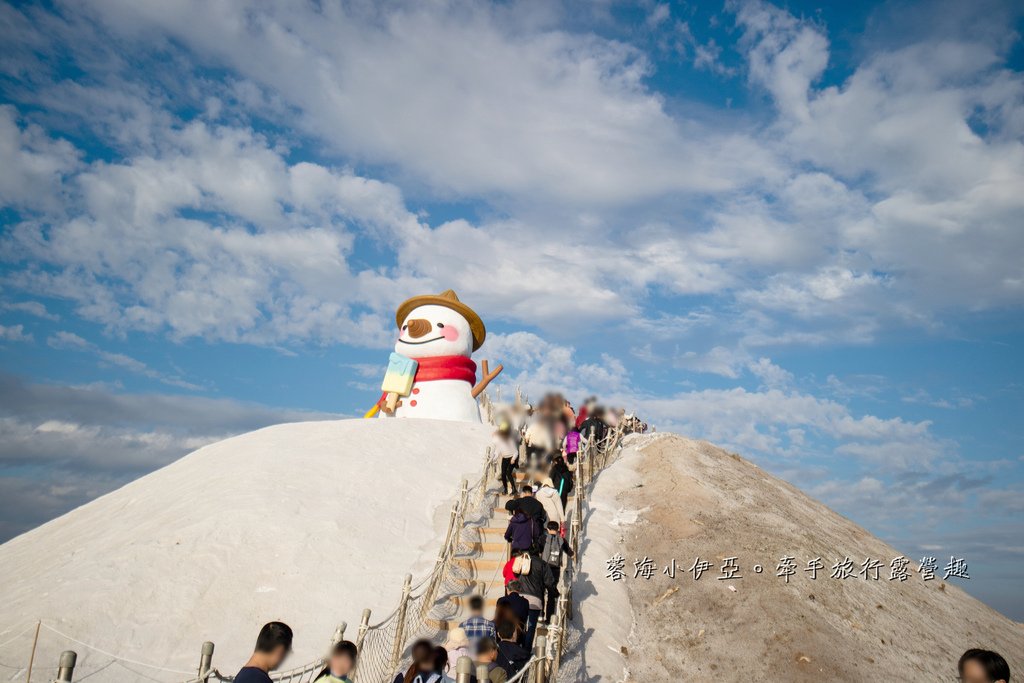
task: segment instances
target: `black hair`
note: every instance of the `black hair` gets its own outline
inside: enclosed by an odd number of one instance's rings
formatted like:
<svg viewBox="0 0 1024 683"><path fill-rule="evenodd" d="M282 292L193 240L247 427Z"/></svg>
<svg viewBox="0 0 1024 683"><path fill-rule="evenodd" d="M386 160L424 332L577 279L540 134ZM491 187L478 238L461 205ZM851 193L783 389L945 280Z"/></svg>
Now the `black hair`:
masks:
<svg viewBox="0 0 1024 683"><path fill-rule="evenodd" d="M287 652L291 649L293 637L293 632L291 628L282 622L273 621L268 623L263 626L258 636L255 649L257 652L270 653L282 645Z"/></svg>
<svg viewBox="0 0 1024 683"><path fill-rule="evenodd" d="M551 530L556 531L560 530L560 524L556 521L549 521L547 524L547 529Z"/></svg>
<svg viewBox="0 0 1024 683"><path fill-rule="evenodd" d="M417 662L433 654L433 643L427 639L421 639L414 642L410 649L414 662ZM421 656L417 656L418 652Z"/></svg>
<svg viewBox="0 0 1024 683"><path fill-rule="evenodd" d="M516 629L514 624L510 621L502 621L497 624L496 629L498 636L503 640L510 640L514 638Z"/></svg>
<svg viewBox="0 0 1024 683"><path fill-rule="evenodd" d="M984 669L990 682L994 682L1000 680L1010 681L1010 672L1009 667L1005 659L997 653L992 651L980 649L968 649L961 657L958 663L958 673L962 676L965 663L972 660L980 664Z"/></svg>
<svg viewBox="0 0 1024 683"><path fill-rule="evenodd" d="M349 656L353 663L356 661L357 655L357 647L352 641L342 640L335 644L332 650L332 655L345 655Z"/></svg>
<svg viewBox="0 0 1024 683"><path fill-rule="evenodd" d="M482 611L484 607L484 600L482 596L478 595L474 595L469 598L468 606L471 611Z"/></svg>
<svg viewBox="0 0 1024 683"><path fill-rule="evenodd" d="M496 642L490 637L486 636L479 639L477 643L476 652L477 656L488 654L497 651L498 647Z"/></svg>
<svg viewBox="0 0 1024 683"><path fill-rule="evenodd" d="M531 485L529 484L524 484L522 487L522 493L524 493L532 495L533 493L533 489Z"/></svg>
<svg viewBox="0 0 1024 683"><path fill-rule="evenodd" d="M444 674L449 669L449 659L447 649L439 645L434 647L434 670L438 673Z"/></svg>
<svg viewBox="0 0 1024 683"><path fill-rule="evenodd" d="M519 580L515 579L507 584L506 588L510 593L514 592L516 593L520 592L521 588L521 584Z"/></svg>

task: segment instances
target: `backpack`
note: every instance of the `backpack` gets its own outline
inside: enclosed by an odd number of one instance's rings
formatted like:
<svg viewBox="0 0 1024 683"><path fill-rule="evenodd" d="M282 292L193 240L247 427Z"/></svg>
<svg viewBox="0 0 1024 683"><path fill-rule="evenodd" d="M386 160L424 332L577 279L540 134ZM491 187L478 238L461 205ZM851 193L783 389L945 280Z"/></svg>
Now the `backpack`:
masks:
<svg viewBox="0 0 1024 683"><path fill-rule="evenodd" d="M566 436L565 449L567 453L574 453L578 452L581 438L579 431L571 431Z"/></svg>
<svg viewBox="0 0 1024 683"><path fill-rule="evenodd" d="M547 534L547 536L541 556L544 561L549 565L560 566L562 550L563 540L558 534Z"/></svg>
<svg viewBox="0 0 1024 683"><path fill-rule="evenodd" d="M531 570L531 560L530 555L524 554L514 558L512 570L515 575L529 575Z"/></svg>
<svg viewBox="0 0 1024 683"><path fill-rule="evenodd" d="M542 554L545 540L548 535L546 531L547 522L546 517L543 521L532 517L532 533L533 533L531 546L529 551L531 555L538 555Z"/></svg>

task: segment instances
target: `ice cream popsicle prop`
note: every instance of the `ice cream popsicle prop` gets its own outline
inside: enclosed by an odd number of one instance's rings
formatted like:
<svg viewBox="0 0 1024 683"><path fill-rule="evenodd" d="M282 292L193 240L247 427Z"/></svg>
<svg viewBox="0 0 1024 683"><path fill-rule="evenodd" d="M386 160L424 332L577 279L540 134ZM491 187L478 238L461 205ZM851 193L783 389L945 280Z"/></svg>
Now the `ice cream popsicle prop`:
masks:
<svg viewBox="0 0 1024 683"><path fill-rule="evenodd" d="M387 369L382 384L382 391L386 394L383 411L390 414L395 411L399 397L408 396L412 388L418 366L417 361L396 352L391 352Z"/></svg>

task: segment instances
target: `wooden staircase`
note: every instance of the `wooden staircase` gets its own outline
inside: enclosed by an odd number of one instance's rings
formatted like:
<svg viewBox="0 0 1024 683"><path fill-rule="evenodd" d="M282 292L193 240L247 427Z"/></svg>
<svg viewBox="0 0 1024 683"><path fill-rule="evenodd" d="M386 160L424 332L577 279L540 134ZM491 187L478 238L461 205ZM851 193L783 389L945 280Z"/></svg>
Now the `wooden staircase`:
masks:
<svg viewBox="0 0 1024 683"><path fill-rule="evenodd" d="M468 600L474 593L485 597L485 616L491 616L498 598L504 595L504 581L501 571L508 559L508 544L503 540L509 516L504 506L511 496L499 494L487 518L465 527L462 531L464 540L453 562L463 570L464 576L453 581L462 591L443 597L425 619L430 626L440 631L452 630L468 617ZM532 479L529 474L519 471L515 474L518 485ZM467 537L477 539L466 542ZM570 503L574 498L574 494L569 497Z"/></svg>

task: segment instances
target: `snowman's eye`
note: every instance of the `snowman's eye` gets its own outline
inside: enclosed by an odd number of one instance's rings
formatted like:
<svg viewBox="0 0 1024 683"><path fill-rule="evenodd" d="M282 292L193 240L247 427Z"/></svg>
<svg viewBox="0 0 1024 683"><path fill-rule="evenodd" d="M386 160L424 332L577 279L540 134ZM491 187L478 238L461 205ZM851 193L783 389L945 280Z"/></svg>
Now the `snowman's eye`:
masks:
<svg viewBox="0 0 1024 683"><path fill-rule="evenodd" d="M444 324L439 322L438 324L437 322L437 327L440 329L445 327L445 325Z"/></svg>

